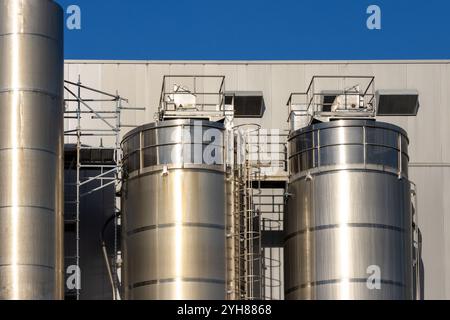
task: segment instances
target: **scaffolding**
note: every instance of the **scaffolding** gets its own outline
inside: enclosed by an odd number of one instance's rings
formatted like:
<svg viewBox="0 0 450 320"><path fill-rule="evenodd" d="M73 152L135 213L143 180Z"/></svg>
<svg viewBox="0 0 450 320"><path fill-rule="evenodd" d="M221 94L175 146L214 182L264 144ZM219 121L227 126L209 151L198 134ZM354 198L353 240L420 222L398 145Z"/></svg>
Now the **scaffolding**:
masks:
<svg viewBox="0 0 450 320"><path fill-rule="evenodd" d="M113 298L119 297L120 277L120 247L118 241L118 231L120 224L120 199L117 197L121 179L121 151L120 142L121 128L134 126L121 124L121 113L126 110L146 110L141 108L133 108L127 107L128 101L117 93L113 94L83 85L79 76L77 82L64 81L65 97L65 120L66 124L65 137L66 142L73 143L75 155L72 165L76 171L75 181L66 183L66 186L75 187L75 199L65 199L65 226L72 226L75 231L75 255L65 257L67 263L76 266L77 278L76 288L71 293L74 299L80 300L81 281L80 268L81 257L80 252L80 215L82 198L110 187L114 187L116 197L113 201L114 215L114 252L112 256L112 269L110 275L110 279L113 290ZM81 171L88 170L95 174L84 176ZM106 159L113 160L106 164Z"/></svg>

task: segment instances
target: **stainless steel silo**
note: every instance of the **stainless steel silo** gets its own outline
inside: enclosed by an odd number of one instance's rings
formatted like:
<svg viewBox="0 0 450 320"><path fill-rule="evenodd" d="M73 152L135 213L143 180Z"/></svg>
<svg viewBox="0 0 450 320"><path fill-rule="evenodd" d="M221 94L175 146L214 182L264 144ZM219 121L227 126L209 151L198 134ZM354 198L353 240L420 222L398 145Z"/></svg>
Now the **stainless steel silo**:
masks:
<svg viewBox="0 0 450 320"><path fill-rule="evenodd" d="M63 299L63 245L62 241L63 223L63 61L63 9L54 2L47 0L0 0L0 202L0 299Z"/></svg>
<svg viewBox="0 0 450 320"><path fill-rule="evenodd" d="M225 257L226 243L226 181L223 161L224 143L222 124L206 121L184 120L171 120L143 126L132 131L123 139L123 169L122 204L123 221L122 232L124 258L123 281L124 299L166 299L171 300L226 299L226 261Z"/></svg>
<svg viewBox="0 0 450 320"><path fill-rule="evenodd" d="M384 123L366 120L342 120L318 124L293 132L289 139L291 177L288 194L288 211L286 215L285 262L285 289L286 299L413 299L412 222L410 184L408 177L408 140L406 132L398 127Z"/></svg>

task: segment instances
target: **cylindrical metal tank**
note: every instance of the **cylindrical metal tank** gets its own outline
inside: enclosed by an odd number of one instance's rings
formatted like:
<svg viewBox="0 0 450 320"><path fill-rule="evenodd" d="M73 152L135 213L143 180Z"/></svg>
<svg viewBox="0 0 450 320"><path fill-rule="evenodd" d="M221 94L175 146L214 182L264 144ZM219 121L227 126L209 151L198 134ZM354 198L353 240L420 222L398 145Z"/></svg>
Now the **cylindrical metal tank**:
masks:
<svg viewBox="0 0 450 320"><path fill-rule="evenodd" d="M125 299L210 300L225 299L226 295L226 232L225 228L227 204L226 199L223 125L215 122L188 120L171 120L143 126L132 131L123 139L123 165L122 210L123 217L122 236L124 256L123 287Z"/></svg>
<svg viewBox="0 0 450 320"><path fill-rule="evenodd" d="M408 178L408 139L405 131L393 125L367 120L341 120L318 124L293 132L289 138L290 167L291 175L288 194L286 221L285 252L285 299L351 300L356 299L413 299L412 222L410 186Z"/></svg>
<svg viewBox="0 0 450 320"><path fill-rule="evenodd" d="M0 299L62 299L63 291L63 142L63 9L51 0L0 0L0 202Z"/></svg>

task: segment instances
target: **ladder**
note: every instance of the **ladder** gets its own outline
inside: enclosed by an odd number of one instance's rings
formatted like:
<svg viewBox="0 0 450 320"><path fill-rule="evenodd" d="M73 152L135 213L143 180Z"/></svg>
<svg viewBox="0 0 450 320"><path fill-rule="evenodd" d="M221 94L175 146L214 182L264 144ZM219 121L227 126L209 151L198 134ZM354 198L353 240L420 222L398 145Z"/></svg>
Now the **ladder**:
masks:
<svg viewBox="0 0 450 320"><path fill-rule="evenodd" d="M234 208L233 212L234 224L234 233L235 259L234 263L235 277L235 290L239 298L245 300L262 300L262 266L261 243L261 218L259 210L256 210L254 203L254 197L259 195L253 186L258 177L261 173L258 160L251 159L251 153L249 140L251 131L236 131L235 135L236 148L238 154L233 174L234 192Z"/></svg>

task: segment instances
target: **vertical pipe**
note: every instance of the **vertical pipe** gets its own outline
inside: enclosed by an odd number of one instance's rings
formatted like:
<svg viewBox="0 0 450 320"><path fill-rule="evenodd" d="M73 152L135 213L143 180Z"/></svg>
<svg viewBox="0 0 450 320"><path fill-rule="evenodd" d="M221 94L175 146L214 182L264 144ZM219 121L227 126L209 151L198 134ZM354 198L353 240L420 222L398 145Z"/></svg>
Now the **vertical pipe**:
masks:
<svg viewBox="0 0 450 320"><path fill-rule="evenodd" d="M80 75L78 76L77 97L77 135L76 160L76 217L76 245L75 262L77 267L77 271L80 270L80 209L81 183L81 126L81 86L80 88L81 82ZM80 291L77 285L76 292L76 300L80 300Z"/></svg>
<svg viewBox="0 0 450 320"><path fill-rule="evenodd" d="M0 117L0 299L26 300L63 299L63 85L63 12L60 6L50 0L0 0L0 109L2 113Z"/></svg>
<svg viewBox="0 0 450 320"><path fill-rule="evenodd" d="M235 204L235 189L233 172L234 168L232 168L230 173L227 176L226 184L227 214L227 222L226 226L227 234L227 300L237 300L238 296L236 288L236 268L235 261L236 257L235 238L236 237L235 230L236 227L235 224L234 208Z"/></svg>

